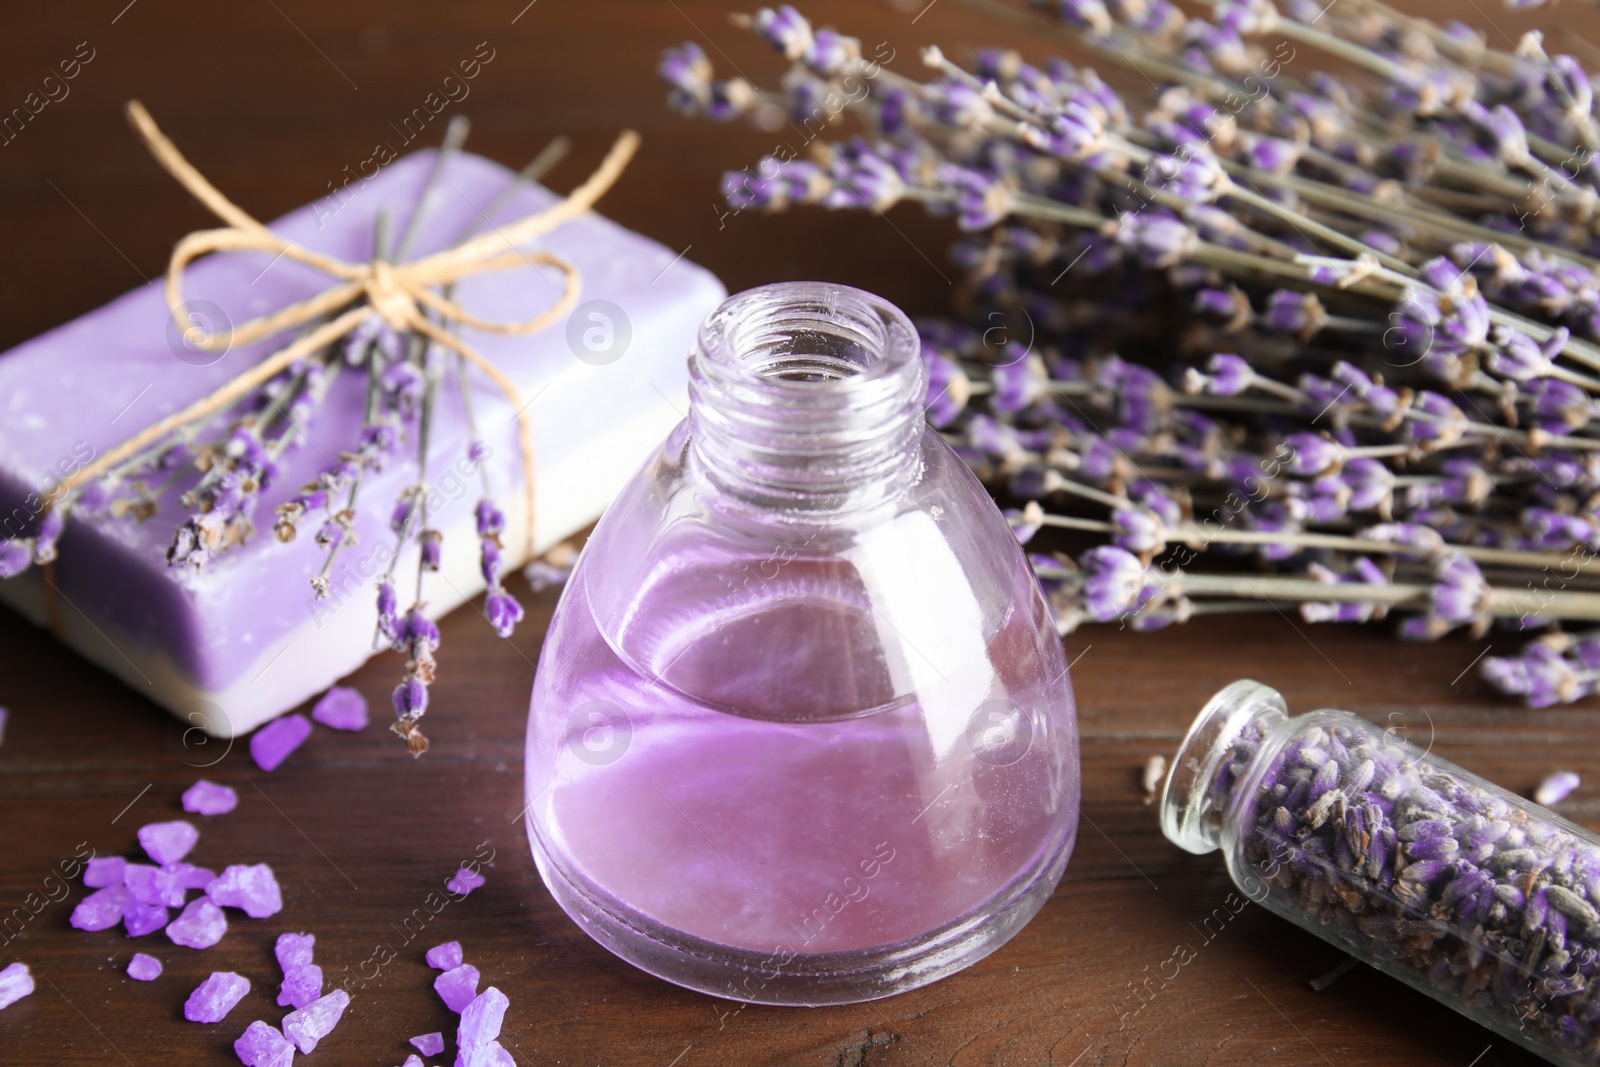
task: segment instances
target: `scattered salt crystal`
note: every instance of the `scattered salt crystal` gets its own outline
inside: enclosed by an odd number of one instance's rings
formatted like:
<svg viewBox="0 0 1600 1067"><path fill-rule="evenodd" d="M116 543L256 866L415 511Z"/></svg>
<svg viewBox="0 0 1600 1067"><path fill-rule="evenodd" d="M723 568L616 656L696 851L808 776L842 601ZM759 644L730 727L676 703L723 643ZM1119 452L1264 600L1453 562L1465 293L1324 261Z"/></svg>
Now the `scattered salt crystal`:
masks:
<svg viewBox="0 0 1600 1067"><path fill-rule="evenodd" d="M234 1044L235 1053L245 1067L290 1067L294 1052L294 1047L279 1030L258 1019L251 1023L245 1032Z"/></svg>
<svg viewBox="0 0 1600 1067"><path fill-rule="evenodd" d="M438 976L434 982L434 988L449 1009L454 1012L459 1013L477 997L479 971L471 965L461 965Z"/></svg>
<svg viewBox="0 0 1600 1067"><path fill-rule="evenodd" d="M402 1065L402 1067L426 1067L423 1060L416 1054L414 1053L409 1055Z"/></svg>
<svg viewBox="0 0 1600 1067"><path fill-rule="evenodd" d="M95 888L124 885L126 861L123 857L97 857L89 860L84 873L84 883L86 887Z"/></svg>
<svg viewBox="0 0 1600 1067"><path fill-rule="evenodd" d="M127 968L127 975L134 980L145 982L152 981L162 973L162 963L153 957L143 953L135 953L132 958Z"/></svg>
<svg viewBox="0 0 1600 1067"><path fill-rule="evenodd" d="M35 986L34 981L26 964L15 962L0 971L0 1009L7 1007L23 997L33 993Z"/></svg>
<svg viewBox="0 0 1600 1067"><path fill-rule="evenodd" d="M491 1046L496 1045L505 1012L509 1004L508 997L492 986L475 998L462 1010L457 1039L460 1060L467 1067L476 1067L493 1063Z"/></svg>
<svg viewBox="0 0 1600 1067"><path fill-rule="evenodd" d="M463 952L460 943L456 941L452 941L438 945L428 950L425 956L426 962L431 968L446 971L451 970L462 965L463 959Z"/></svg>
<svg viewBox="0 0 1600 1067"><path fill-rule="evenodd" d="M1580 779L1577 774L1567 771L1558 771L1545 779L1539 786L1534 795L1535 802L1544 806L1550 806L1561 802L1580 785Z"/></svg>
<svg viewBox="0 0 1600 1067"><path fill-rule="evenodd" d="M322 997L323 973L320 965L308 964L298 966L287 972L280 986L280 991L277 1001L278 1005L298 1009L305 1007Z"/></svg>
<svg viewBox="0 0 1600 1067"><path fill-rule="evenodd" d="M162 905L181 908L185 899L185 891L180 878L174 872L146 864L128 863L124 870L124 883L135 901L145 905Z"/></svg>
<svg viewBox="0 0 1600 1067"><path fill-rule="evenodd" d="M433 1056L443 1051L444 1047L444 1041L441 1031L428 1034L420 1035L409 1039L409 1043L416 1047L423 1056Z"/></svg>
<svg viewBox="0 0 1600 1067"><path fill-rule="evenodd" d="M265 918L277 913L282 907L281 891L270 867L264 864L250 865L231 865L225 868L221 876L209 883L204 889L207 895L216 905L240 907L252 918Z"/></svg>
<svg viewBox="0 0 1600 1067"><path fill-rule="evenodd" d="M141 846L157 864L176 863L191 851L199 837L198 830L189 822L181 820L149 824L138 829L137 834Z"/></svg>
<svg viewBox="0 0 1600 1067"><path fill-rule="evenodd" d="M333 1030L351 1000L344 990L336 989L305 1007L290 1013L284 1018L282 1026L283 1032L303 1053L309 1053Z"/></svg>
<svg viewBox="0 0 1600 1067"><path fill-rule="evenodd" d="M274 770L297 748L306 740L312 729L310 721L303 715L297 713L282 717L260 728L250 739L249 746L252 757L261 769L269 772Z"/></svg>
<svg viewBox="0 0 1600 1067"><path fill-rule="evenodd" d="M1164 756L1158 754L1149 757L1143 770L1142 779L1144 794L1144 803L1149 806L1154 800L1157 792L1166 773L1166 760Z"/></svg>
<svg viewBox="0 0 1600 1067"><path fill-rule="evenodd" d="M222 1021L250 988L249 980L233 972L214 972L192 992L184 1006L184 1017L191 1022L214 1023Z"/></svg>
<svg viewBox="0 0 1600 1067"><path fill-rule="evenodd" d="M475 889L484 885L486 880L482 875L463 867L446 883L446 887L451 893L465 896L469 894Z"/></svg>
<svg viewBox="0 0 1600 1067"><path fill-rule="evenodd" d="M70 924L79 930L94 931L107 929L121 921L126 907L133 902L132 895L125 886L118 884L104 887L84 898L75 908L70 919Z"/></svg>
<svg viewBox="0 0 1600 1067"><path fill-rule="evenodd" d="M335 686L328 690L312 709L312 718L325 725L336 729L353 731L362 730L368 725L368 713L367 702L360 692L351 688Z"/></svg>
<svg viewBox="0 0 1600 1067"><path fill-rule="evenodd" d="M129 903L124 911L123 920L128 937L141 937L166 927L169 917L168 907L160 904L145 904L136 900Z"/></svg>
<svg viewBox="0 0 1600 1067"><path fill-rule="evenodd" d="M286 975L296 968L306 966L312 962L315 939L314 935L302 933L286 933L278 935L275 945L275 957Z"/></svg>
<svg viewBox="0 0 1600 1067"><path fill-rule="evenodd" d="M217 943L227 930L227 921L220 909L209 899L202 897L190 902L179 916L167 926L166 933L175 944L197 949L208 948Z"/></svg>
<svg viewBox="0 0 1600 1067"><path fill-rule="evenodd" d="M232 788L202 779L196 782L183 793L181 798L183 807L186 812L205 815L214 815L223 814L234 810L238 802L237 793Z"/></svg>
<svg viewBox="0 0 1600 1067"><path fill-rule="evenodd" d="M164 865L161 869L177 878L179 885L184 889L204 889L207 884L216 879L217 875L212 870L181 862L176 864Z"/></svg>

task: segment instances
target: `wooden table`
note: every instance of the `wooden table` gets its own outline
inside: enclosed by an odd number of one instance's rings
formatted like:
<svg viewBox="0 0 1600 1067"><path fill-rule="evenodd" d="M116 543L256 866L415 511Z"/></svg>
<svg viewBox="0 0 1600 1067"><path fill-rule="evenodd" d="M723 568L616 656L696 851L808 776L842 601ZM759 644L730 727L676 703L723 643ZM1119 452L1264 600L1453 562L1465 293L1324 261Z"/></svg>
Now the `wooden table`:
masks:
<svg viewBox="0 0 1600 1067"><path fill-rule="evenodd" d="M1082 723L1085 797L1078 850L1056 895L1024 933L978 966L931 987L875 1004L804 1011L741 1006L673 988L619 962L580 934L540 885L520 825L524 708L554 592L541 593L512 641L498 640L477 611L463 608L444 622L444 667L427 724L435 749L415 763L380 725L352 736L321 730L275 774L259 773L240 745L199 747L162 711L9 614L0 615L0 701L13 711L0 757L0 917L54 886L46 878L82 845L107 855L132 851L136 826L180 814L178 793L202 773L239 789L240 809L202 823L199 862L266 861L282 879L287 907L272 920L241 921L205 954L67 926L81 889L42 908L0 954L32 965L39 991L0 1014L0 1064L232 1064L231 1042L252 1018L278 1019L272 939L281 930L312 930L327 975L374 974L311 1063L399 1064L411 1035L454 1028L421 959L423 948L451 938L512 1003L504 1038L521 1064L684 1066L715 1064L1400 1064L1483 1067L1535 1061L1399 984L1360 968L1318 994L1307 983L1339 963L1338 952L1253 907L1211 937L1203 923L1231 888L1218 857L1190 857L1163 841L1138 783L1146 756L1170 752L1205 697L1239 675L1279 685L1294 708L1349 707L1519 791L1561 766L1600 783L1600 724L1591 705L1529 713L1494 698L1469 668L1485 646L1460 637L1425 646L1395 644L1380 629L1310 628L1273 615L1143 635L1096 627L1069 637ZM652 69L662 46L697 38L719 64L770 82L777 61L723 21L723 0L516 0L396 4L253 0L224 5L108 0L88 6L16 5L0 38L0 111L16 105L85 40L93 53L63 100L50 104L0 149L0 224L7 236L0 299L0 346L18 342L159 274L175 238L210 221L136 146L118 107L138 95L196 163L241 204L266 219L323 193L485 40L495 52L460 109L475 120L472 148L516 165L559 132L574 137L575 156L549 179L559 189L583 175L622 125L644 132L646 149L604 206L607 213L714 268L733 289L782 278L823 277L877 289L915 312L938 311L948 294L947 230L908 206L885 219L819 213L720 219L716 176L773 148L773 137L683 120L666 110ZM983 24L947 0L922 12L839 2L809 5L817 18L894 48L905 69L925 43L1001 42L1038 52L1041 42ZM495 851L486 887L441 911L408 944L404 921L482 841ZM223 1025L190 1025L180 1015L186 993L212 970L238 970L256 985ZM353 676L381 719L399 663L386 654ZM1196 957L1144 1004L1132 993L1183 943ZM122 974L132 950L149 946L168 964L160 981L134 984ZM1600 794L1587 785L1562 810L1600 827ZM1513 37L1533 21L1493 11L1488 18ZM1551 17L1594 26L1591 9L1568 5Z"/></svg>

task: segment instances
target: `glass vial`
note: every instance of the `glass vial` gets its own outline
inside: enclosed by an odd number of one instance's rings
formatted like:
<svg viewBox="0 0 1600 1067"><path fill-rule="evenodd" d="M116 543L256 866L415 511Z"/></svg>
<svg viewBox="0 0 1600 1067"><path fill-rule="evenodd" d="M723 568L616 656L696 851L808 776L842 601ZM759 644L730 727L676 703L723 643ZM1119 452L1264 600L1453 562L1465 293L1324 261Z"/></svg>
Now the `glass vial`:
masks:
<svg viewBox="0 0 1600 1067"><path fill-rule="evenodd" d="M533 691L526 753L527 825L535 860L556 901L601 945L655 976L717 996L755 1003L810 1005L868 1000L917 987L971 964L1000 946L1037 912L1060 878L1075 838L1079 791L1074 705L1061 643L1018 543L985 490L923 418L925 377L916 330L896 307L845 286L791 282L734 295L705 321L691 359L690 411L596 526L564 591L545 641Z"/></svg>
<svg viewBox="0 0 1600 1067"><path fill-rule="evenodd" d="M1345 711L1321 710L1290 718L1280 693L1253 681L1238 681L1218 693L1195 720L1173 764L1161 804L1162 830L1171 841L1198 855L1221 848L1231 877L1252 900L1555 1063L1600 1064L1600 986L1593 986L1600 959L1600 837Z"/></svg>

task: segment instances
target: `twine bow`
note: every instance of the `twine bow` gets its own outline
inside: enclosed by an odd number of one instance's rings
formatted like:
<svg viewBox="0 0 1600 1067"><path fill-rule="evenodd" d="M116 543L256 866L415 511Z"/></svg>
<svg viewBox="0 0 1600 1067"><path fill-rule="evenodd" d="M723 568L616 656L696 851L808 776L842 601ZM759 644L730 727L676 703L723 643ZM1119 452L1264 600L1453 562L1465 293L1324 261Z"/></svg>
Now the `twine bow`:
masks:
<svg viewBox="0 0 1600 1067"><path fill-rule="evenodd" d="M172 318L189 342L208 352L249 343L322 319L326 320L182 410L151 425L60 482L60 495L102 474L170 432L225 408L303 357L341 339L375 316L396 332L416 332L452 350L485 374L507 397L515 411L527 494L527 552L531 557L534 541L534 459L530 426L517 386L489 361L439 323L444 322L500 334L527 334L541 329L568 312L576 303L582 279L575 268L550 253L515 251L521 245L587 212L616 180L640 144L633 130L621 134L595 172L567 197L545 209L450 248L413 261L349 263L310 250L276 234L227 199L186 160L138 101L129 101L126 113L158 163L229 226L189 233L173 249L163 288ZM338 283L320 293L220 333L200 330L183 321L183 271L194 259L213 252L258 252L295 260L333 277ZM550 308L527 321L507 323L482 320L433 289L479 273L541 264L561 271L565 283L562 297Z"/></svg>

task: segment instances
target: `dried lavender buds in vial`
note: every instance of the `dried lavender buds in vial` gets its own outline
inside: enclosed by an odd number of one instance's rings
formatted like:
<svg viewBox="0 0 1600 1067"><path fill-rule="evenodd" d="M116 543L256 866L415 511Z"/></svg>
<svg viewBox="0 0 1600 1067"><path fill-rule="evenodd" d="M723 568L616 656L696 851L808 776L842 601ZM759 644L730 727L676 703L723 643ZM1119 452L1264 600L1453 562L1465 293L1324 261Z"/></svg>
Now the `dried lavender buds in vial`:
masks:
<svg viewBox="0 0 1600 1067"><path fill-rule="evenodd" d="M1290 718L1280 693L1253 681L1238 681L1219 692L1196 718L1176 756L1161 802L1162 831L1175 843L1196 855L1222 849L1231 877L1252 900L1557 1064L1600 1065L1600 983L1591 988L1600 966L1600 838L1524 798L1518 797L1347 712L1326 709Z"/></svg>

